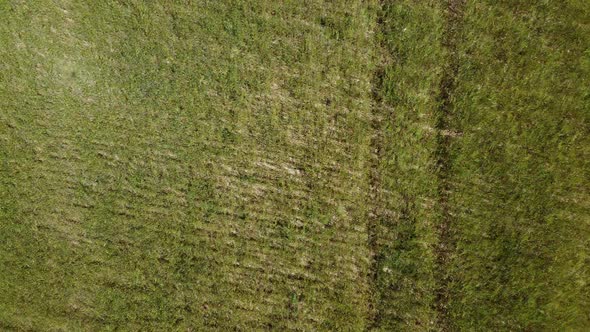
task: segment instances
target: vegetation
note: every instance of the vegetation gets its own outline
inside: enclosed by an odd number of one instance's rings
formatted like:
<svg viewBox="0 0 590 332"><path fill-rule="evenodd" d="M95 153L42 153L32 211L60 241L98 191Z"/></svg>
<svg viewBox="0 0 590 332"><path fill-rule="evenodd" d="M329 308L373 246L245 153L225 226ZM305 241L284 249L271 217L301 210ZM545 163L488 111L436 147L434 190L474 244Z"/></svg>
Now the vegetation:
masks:
<svg viewBox="0 0 590 332"><path fill-rule="evenodd" d="M174 2L117 1L103 2L55 1L2 2L1 12L0 85L1 181L0 321L3 329L30 330L72 330L303 329L363 329L368 293L366 278L369 265L365 226L366 167L371 99L372 21L362 3L309 1L305 7L298 1L220 1Z"/></svg>
<svg viewBox="0 0 590 332"><path fill-rule="evenodd" d="M375 326L387 330L428 330L436 327L437 313L435 309L435 270L437 235L436 228L439 212L437 197L439 179L436 170L438 104L436 96L444 70L445 52L442 43L444 28L444 8L440 2L398 1L382 7L380 18L382 30L378 38L380 49L380 68L376 85L378 102L375 117L375 129L377 137L373 142L377 151L375 166L376 172L374 189L378 198L374 203L373 251L375 255L374 269L375 317Z"/></svg>
<svg viewBox="0 0 590 332"><path fill-rule="evenodd" d="M28 331L147 330L275 330L324 331L587 330L590 325L590 9L585 0L545 1L315 0L138 1L0 0L0 330Z"/></svg>
<svg viewBox="0 0 590 332"><path fill-rule="evenodd" d="M462 41L459 46L460 65L453 105L452 128L463 135L452 144L452 199L456 248L450 270L452 277L450 314L459 329L484 328L494 330L583 330L590 326L590 288L590 262L588 258L590 239L590 180L589 175L590 71L590 9L585 1L545 2L486 2L470 3L466 6Z"/></svg>

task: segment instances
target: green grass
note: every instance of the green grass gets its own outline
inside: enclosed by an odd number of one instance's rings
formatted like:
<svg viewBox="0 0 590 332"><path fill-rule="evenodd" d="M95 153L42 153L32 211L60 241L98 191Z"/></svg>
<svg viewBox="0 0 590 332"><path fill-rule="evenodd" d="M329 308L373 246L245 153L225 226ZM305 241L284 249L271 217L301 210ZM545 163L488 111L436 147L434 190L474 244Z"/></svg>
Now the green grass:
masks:
<svg viewBox="0 0 590 332"><path fill-rule="evenodd" d="M465 14L464 37L459 47L461 63L453 105L454 118L452 126L463 135L453 143L453 210L456 216L457 251L454 256L452 266L454 300L450 310L458 328L463 329L483 328L493 330L584 330L590 326L590 288L590 263L587 256L590 248L589 179L590 73L588 63L590 59L590 11L585 1L569 1L557 3L535 1L530 3L492 2L469 3Z"/></svg>
<svg viewBox="0 0 590 332"><path fill-rule="evenodd" d="M435 226L438 213L437 194L438 179L435 170L437 106L435 98L443 72L444 50L441 46L444 22L441 4L434 2L402 1L383 6L380 16L383 28L378 38L381 50L382 75L378 84L380 102L376 112L379 150L376 165L379 181L377 186L379 199L375 205L376 240L375 253L375 288L377 300L376 326L384 330L426 330L435 328L436 312L433 308L435 284L435 259L434 246L437 241Z"/></svg>
<svg viewBox="0 0 590 332"><path fill-rule="evenodd" d="M146 331L191 330L401 331L476 330L488 331L587 330L590 326L590 117L590 9L584 1L467 1L459 16L449 14L447 2L430 0L385 2L352 0L294 0L146 1L0 0L0 331Z"/></svg>
<svg viewBox="0 0 590 332"><path fill-rule="evenodd" d="M85 2L67 1L3 2L0 13L1 59L0 99L1 177L0 321L4 329L63 330L279 329L362 329L365 324L368 258L365 235L365 170L371 102L372 21L367 9L357 2L324 3L310 0L305 7L297 1L204 1L191 4L135 1Z"/></svg>
<svg viewBox="0 0 590 332"><path fill-rule="evenodd" d="M588 260L590 232L589 122L590 98L589 80L590 10L581 0L550 4L546 2L467 2L462 15L452 17L445 3L434 1L403 1L383 6L382 47L385 53L384 79L379 85L383 103L381 131L383 152L380 158L383 197L380 205L376 287L380 313L378 326L386 330L580 330L590 328L590 265ZM443 239L439 226L442 222L448 225L448 234ZM442 243L451 252L439 260ZM442 101L440 89L443 85L449 94ZM447 299L437 300L438 291L446 295Z"/></svg>

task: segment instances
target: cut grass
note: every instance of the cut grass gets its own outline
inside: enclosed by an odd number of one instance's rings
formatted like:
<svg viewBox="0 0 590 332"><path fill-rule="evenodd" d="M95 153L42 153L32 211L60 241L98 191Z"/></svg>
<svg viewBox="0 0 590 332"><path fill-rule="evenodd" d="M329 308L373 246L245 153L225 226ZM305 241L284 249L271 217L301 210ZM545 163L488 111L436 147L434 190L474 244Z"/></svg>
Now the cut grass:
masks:
<svg viewBox="0 0 590 332"><path fill-rule="evenodd" d="M2 239L0 277L0 320L6 328L21 330L136 330L239 329L312 330L364 329L366 313L368 254L366 243L364 199L371 102L372 20L365 5L359 2L287 1L144 2L120 1L89 3L63 1L3 2L0 14L1 62L0 100Z"/></svg>
<svg viewBox="0 0 590 332"><path fill-rule="evenodd" d="M128 0L86 3L64 0L0 1L0 330L219 330L380 331L483 330L586 330L590 325L590 191L590 113L590 8L582 1L549 2L467 1L460 17L448 12L453 1L405 0L395 2L299 0L148 1Z"/></svg>

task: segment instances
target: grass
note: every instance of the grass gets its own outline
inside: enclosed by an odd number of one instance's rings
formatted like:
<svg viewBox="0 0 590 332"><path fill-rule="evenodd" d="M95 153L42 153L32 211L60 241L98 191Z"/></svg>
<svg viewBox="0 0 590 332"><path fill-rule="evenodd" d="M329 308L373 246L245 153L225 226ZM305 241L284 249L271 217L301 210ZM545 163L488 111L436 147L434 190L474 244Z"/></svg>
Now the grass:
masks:
<svg viewBox="0 0 590 332"><path fill-rule="evenodd" d="M433 308L435 297L435 257L434 246L437 240L435 221L438 214L437 194L438 178L435 171L437 142L436 128L437 116L437 104L435 96L443 73L444 51L440 44L442 39L444 21L440 4L433 2L402 1L382 7L380 18L383 29L379 37L381 60L381 76L378 85L378 103L376 113L379 151L375 165L379 179L376 189L378 193L375 210L375 257L376 326L386 330L410 329L414 330L435 328L436 312Z"/></svg>
<svg viewBox="0 0 590 332"><path fill-rule="evenodd" d="M260 1L134 1L0 0L0 155L0 329L20 331L154 330L442 331L449 330L586 330L590 325L590 214L589 137L590 11L583 0L559 2L461 1Z"/></svg>
<svg viewBox="0 0 590 332"><path fill-rule="evenodd" d="M589 234L588 119L588 31L590 16L586 6L576 1L554 4L542 3L402 1L383 6L383 31L381 44L385 54L384 78L380 85L384 121L380 127L382 152L380 159L382 200L380 206L376 286L379 304L378 326L385 330L585 330L590 326L588 285L590 266L587 259Z"/></svg>
<svg viewBox="0 0 590 332"><path fill-rule="evenodd" d="M530 3L470 3L465 10L464 37L459 49L461 60L453 108L456 115L451 125L463 134L452 146L453 195L457 249L452 265L454 303L450 310L458 328L467 329L482 327L487 329L558 330L582 330L590 326L590 298L587 283L590 271L587 258L589 233L588 186L589 125L588 80L588 32L590 17L587 6L577 1L550 4L536 0Z"/></svg>
<svg viewBox="0 0 590 332"><path fill-rule="evenodd" d="M363 204L366 184L364 170L371 105L371 23L366 9L356 2L331 4L311 0L304 8L297 2L234 1L167 4L137 1L89 3L59 1L1 2L2 60L1 88L2 228L0 319L5 330L113 330L260 329L363 328L367 293L366 273L368 265Z"/></svg>

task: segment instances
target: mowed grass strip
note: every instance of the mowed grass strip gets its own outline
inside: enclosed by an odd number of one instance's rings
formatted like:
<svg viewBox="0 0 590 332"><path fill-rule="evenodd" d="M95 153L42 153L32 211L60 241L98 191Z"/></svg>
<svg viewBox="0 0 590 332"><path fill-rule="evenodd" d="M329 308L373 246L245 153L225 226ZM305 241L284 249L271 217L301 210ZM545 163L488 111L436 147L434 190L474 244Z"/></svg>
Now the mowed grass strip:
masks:
<svg viewBox="0 0 590 332"><path fill-rule="evenodd" d="M105 2L47 1L1 1L0 6L0 196L0 277L0 326L4 329L29 330L268 330L363 330L367 318L369 253L366 244L365 194L370 135L373 19L366 4L360 1L213 1L177 2L111 1Z"/></svg>

